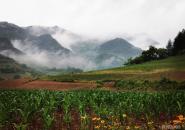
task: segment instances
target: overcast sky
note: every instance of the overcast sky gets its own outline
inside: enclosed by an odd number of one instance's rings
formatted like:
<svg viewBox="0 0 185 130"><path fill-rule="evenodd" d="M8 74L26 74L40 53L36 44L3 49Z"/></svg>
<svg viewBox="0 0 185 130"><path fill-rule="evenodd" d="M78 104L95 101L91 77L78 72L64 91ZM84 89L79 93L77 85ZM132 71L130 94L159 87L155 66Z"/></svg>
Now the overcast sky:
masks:
<svg viewBox="0 0 185 130"><path fill-rule="evenodd" d="M38 25L50 26L57 25L76 33L88 35L94 37L106 37L127 34L131 35L146 34L150 36L155 40L159 41L163 46L167 42L169 38L174 38L178 31L185 27L185 0L0 0L1 7L0 8L0 21L6 21L11 22L17 24L21 26Z"/></svg>

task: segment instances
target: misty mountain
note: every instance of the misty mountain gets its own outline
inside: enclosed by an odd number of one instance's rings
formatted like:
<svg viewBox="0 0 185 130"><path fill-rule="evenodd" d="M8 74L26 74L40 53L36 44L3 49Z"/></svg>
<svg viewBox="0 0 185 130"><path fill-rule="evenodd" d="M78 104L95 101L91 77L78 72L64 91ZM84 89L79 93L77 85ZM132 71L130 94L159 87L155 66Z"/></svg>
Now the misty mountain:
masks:
<svg viewBox="0 0 185 130"><path fill-rule="evenodd" d="M130 43L124 39L119 38L115 38L115 39L108 41L104 43L97 48L97 51L102 54L102 53L105 54L111 54L119 56L123 56L125 58L129 57L133 57L139 55L142 51L141 49L134 46Z"/></svg>
<svg viewBox="0 0 185 130"><path fill-rule="evenodd" d="M16 55L23 55L24 53L19 50L12 45L11 41L7 38L0 38L0 53L4 54L5 55L10 55L12 53Z"/></svg>
<svg viewBox="0 0 185 130"><path fill-rule="evenodd" d="M101 43L100 41L96 40L86 40L88 41L77 42L76 44L72 45L71 44L71 49L74 53L78 54L87 58L93 58L97 55L96 50L96 49Z"/></svg>
<svg viewBox="0 0 185 130"><path fill-rule="evenodd" d="M20 40L20 44L23 46L29 46L30 48L27 47L27 49L34 49L30 47L34 47L40 50L40 51L53 52L58 52L60 54L69 53L70 51L62 46L49 34L38 36L34 35L27 30L26 28L20 27L16 25L6 22L0 22L0 37L2 37L6 38L10 40Z"/></svg>
<svg viewBox="0 0 185 130"><path fill-rule="evenodd" d="M77 68L85 70L99 69L106 68L121 66L129 57L134 57L140 54L142 50L134 46L130 43L124 39L117 38L107 41L96 39L90 39L76 34L64 29L57 26L50 27L38 26L20 27L16 25L6 22L0 22L0 37L3 37L2 42L0 42L0 51L8 50L8 53L12 53L14 54L9 57L13 58L20 63L26 64L30 67L42 69L43 68L50 68L50 69L54 68L58 69L73 68ZM23 53L26 55L16 56ZM4 55L9 56L8 54Z"/></svg>
<svg viewBox="0 0 185 130"><path fill-rule="evenodd" d="M77 43L78 41L78 43L84 41L84 38L83 37L69 31L57 26L48 27L42 26L28 26L30 27L25 27L25 30L30 34L35 36L39 36L47 34L51 35L53 38L63 46L66 48L71 49L71 45L73 45Z"/></svg>
<svg viewBox="0 0 185 130"><path fill-rule="evenodd" d="M50 27L38 26L30 26L23 28L30 34L36 36L40 36L45 34L49 34L52 35L56 33L57 32L61 32L62 33L66 31L67 30L62 29L64 28L60 28L57 26Z"/></svg>
<svg viewBox="0 0 185 130"><path fill-rule="evenodd" d="M97 56L95 57L95 61L97 65L98 65L100 69L108 68L112 67L121 66L128 58L137 56L138 55L143 51L141 49L134 46L130 43L124 39L120 38L116 38L111 40L110 40L96 47L95 52L96 50Z"/></svg>
<svg viewBox="0 0 185 130"><path fill-rule="evenodd" d="M115 55L107 53L102 53L98 55L95 57L95 63L96 63L98 67L97 69L103 69L115 67L122 66L122 64L123 64L125 60L124 57L122 57Z"/></svg>
<svg viewBox="0 0 185 130"><path fill-rule="evenodd" d="M6 22L0 22L0 37L2 37L7 38L11 40L18 39L22 39L22 40L26 38L28 34L27 33L24 29L14 24Z"/></svg>
<svg viewBox="0 0 185 130"><path fill-rule="evenodd" d="M27 43L31 43L34 46L41 51L44 51L50 53L66 54L69 54L70 52L70 50L66 48L65 48L58 43L52 36L48 34L46 34L36 37L32 37L27 40L31 42L27 42Z"/></svg>

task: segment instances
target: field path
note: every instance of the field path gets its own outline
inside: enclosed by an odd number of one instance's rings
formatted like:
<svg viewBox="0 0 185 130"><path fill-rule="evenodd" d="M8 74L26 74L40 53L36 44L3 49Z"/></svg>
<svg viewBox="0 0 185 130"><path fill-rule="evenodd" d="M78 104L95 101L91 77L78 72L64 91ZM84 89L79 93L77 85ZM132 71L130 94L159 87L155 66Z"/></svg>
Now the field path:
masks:
<svg viewBox="0 0 185 130"><path fill-rule="evenodd" d="M32 81L27 79L20 79L16 80L11 80L1 81L0 84L0 88L3 89L39 89L56 90L67 90L84 89L91 89L96 87L96 84L95 83L81 82L60 82L50 81L36 80Z"/></svg>

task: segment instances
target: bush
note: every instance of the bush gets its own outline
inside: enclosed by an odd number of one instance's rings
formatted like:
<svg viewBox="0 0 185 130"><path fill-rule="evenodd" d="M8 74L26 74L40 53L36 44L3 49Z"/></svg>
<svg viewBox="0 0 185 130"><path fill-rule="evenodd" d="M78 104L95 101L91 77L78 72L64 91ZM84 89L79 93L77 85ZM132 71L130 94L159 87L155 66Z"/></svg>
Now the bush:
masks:
<svg viewBox="0 0 185 130"><path fill-rule="evenodd" d="M147 87L151 86L152 84L150 81L146 80L118 80L117 82L116 80L114 87L118 88L119 89L131 89L138 88L141 89L139 88L145 89Z"/></svg>
<svg viewBox="0 0 185 130"><path fill-rule="evenodd" d="M22 77L19 75L14 75L14 77L12 78L16 79L20 79Z"/></svg>
<svg viewBox="0 0 185 130"><path fill-rule="evenodd" d="M114 87L119 88L124 86L125 84L123 80L119 80L115 82Z"/></svg>
<svg viewBox="0 0 185 130"><path fill-rule="evenodd" d="M5 80L1 77L0 77L0 81Z"/></svg>
<svg viewBox="0 0 185 130"><path fill-rule="evenodd" d="M104 84L103 81L98 80L97 82L96 80L97 88L99 88L103 87Z"/></svg>
<svg viewBox="0 0 185 130"><path fill-rule="evenodd" d="M155 85L156 89L164 90L169 89L177 89L179 84L175 81L173 81L165 77L162 77L158 82L157 80L156 87Z"/></svg>
<svg viewBox="0 0 185 130"><path fill-rule="evenodd" d="M74 82L74 79L69 79L71 78L67 79L62 79L60 80L54 79L54 81L65 82Z"/></svg>
<svg viewBox="0 0 185 130"><path fill-rule="evenodd" d="M173 81L167 78L163 77L158 81L154 81L144 80L119 80L115 81L114 87L118 89L129 90L152 90L150 89L155 90L184 90L185 88L185 81L181 82Z"/></svg>
<svg viewBox="0 0 185 130"><path fill-rule="evenodd" d="M159 84L166 84L171 83L171 80L165 77L161 77L160 81L159 79Z"/></svg>
<svg viewBox="0 0 185 130"><path fill-rule="evenodd" d="M181 90L185 90L185 81L184 81L180 83L179 84L177 89Z"/></svg>

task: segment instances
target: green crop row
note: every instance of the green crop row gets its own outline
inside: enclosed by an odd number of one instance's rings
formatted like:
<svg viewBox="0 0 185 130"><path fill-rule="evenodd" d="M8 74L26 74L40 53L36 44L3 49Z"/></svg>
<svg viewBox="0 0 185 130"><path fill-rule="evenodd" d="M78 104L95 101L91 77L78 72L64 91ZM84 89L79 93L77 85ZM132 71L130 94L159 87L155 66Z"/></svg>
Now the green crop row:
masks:
<svg viewBox="0 0 185 130"><path fill-rule="evenodd" d="M38 121L39 118L43 125L43 129L48 130L54 125L55 119L54 113L62 111L63 118L62 119L64 123L68 124L72 121L71 115L71 111L74 109L80 116L84 118L90 115L94 114L100 116L98 117L107 118L113 116L119 117L119 120L123 120L121 115L133 115L137 117L143 114L148 118L154 119L155 117L159 117L162 112L169 115L185 114L185 95L184 91L173 91L153 93L141 92L116 92L96 90L85 90L61 92L57 91L31 90L33 91L15 90L0 90L0 129L12 126L14 129L21 130L26 130L29 126L31 130L30 124L34 125L33 124L33 120ZM88 120L86 120L81 122L81 125L88 124Z"/></svg>
<svg viewBox="0 0 185 130"><path fill-rule="evenodd" d="M144 91L147 90L151 91L154 90L158 91L175 90L185 90L185 81L179 82L167 79L168 78L161 78L161 79L157 81L143 80L116 80L114 86L115 88L123 90L137 90L135 91L140 90Z"/></svg>

